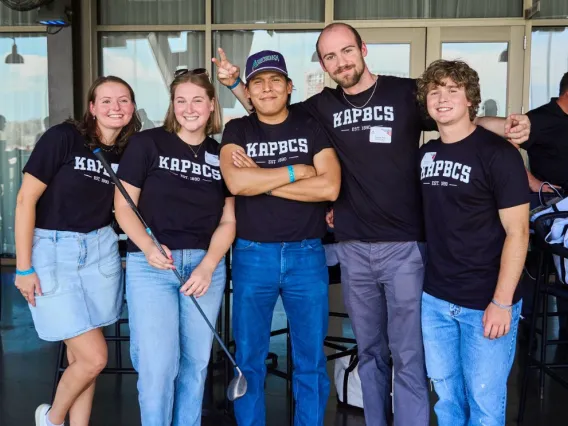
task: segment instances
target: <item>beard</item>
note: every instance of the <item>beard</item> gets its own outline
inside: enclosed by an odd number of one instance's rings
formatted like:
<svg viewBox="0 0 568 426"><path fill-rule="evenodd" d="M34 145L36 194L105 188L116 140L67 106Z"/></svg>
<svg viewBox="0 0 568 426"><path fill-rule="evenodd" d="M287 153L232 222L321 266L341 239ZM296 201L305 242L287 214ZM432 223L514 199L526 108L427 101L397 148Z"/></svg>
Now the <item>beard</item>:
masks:
<svg viewBox="0 0 568 426"><path fill-rule="evenodd" d="M330 76L338 85L344 89L348 89L358 84L363 74L364 70L364 65L358 71L357 65L353 64L339 68ZM352 68L354 71L353 75L340 76L341 73L347 70L351 70Z"/></svg>

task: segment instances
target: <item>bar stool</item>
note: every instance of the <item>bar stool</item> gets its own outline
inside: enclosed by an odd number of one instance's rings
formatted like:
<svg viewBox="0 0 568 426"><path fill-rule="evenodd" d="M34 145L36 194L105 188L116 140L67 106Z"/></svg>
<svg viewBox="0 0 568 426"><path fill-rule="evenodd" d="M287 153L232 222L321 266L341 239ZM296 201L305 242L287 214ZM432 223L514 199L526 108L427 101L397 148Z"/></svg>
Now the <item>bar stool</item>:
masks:
<svg viewBox="0 0 568 426"><path fill-rule="evenodd" d="M550 229L554 220L560 218L568 218L568 212L557 212L544 215L536 219L533 225L534 233L532 240L533 247L538 251L538 269L534 291L534 306L530 326L527 362L523 375L523 379L518 417L519 426L523 421L528 389L529 370L535 368L539 370L539 399L544 399L545 376L546 375L568 389L568 381L556 373L554 370L568 368L568 363L547 363L546 357L548 346L563 345L568 344L568 340L548 339L548 318L568 315L568 312L549 312L549 295L561 299L568 300L568 285L563 284L556 279L550 284L550 277L555 276L556 272L552 263L552 254L568 260L568 249L561 244L549 244L544 240ZM540 354L538 360L533 354L533 347L532 343L537 334L541 335ZM536 328L537 318L542 318L542 325L540 329ZM538 312L539 303L542 303L542 313Z"/></svg>

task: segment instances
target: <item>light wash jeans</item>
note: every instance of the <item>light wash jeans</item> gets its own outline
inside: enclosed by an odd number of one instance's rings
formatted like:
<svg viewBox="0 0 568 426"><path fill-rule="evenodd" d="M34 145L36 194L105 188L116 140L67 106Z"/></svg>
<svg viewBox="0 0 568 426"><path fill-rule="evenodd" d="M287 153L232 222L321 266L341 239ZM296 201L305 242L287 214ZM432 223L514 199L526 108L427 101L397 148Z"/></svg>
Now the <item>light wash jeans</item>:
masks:
<svg viewBox="0 0 568 426"><path fill-rule="evenodd" d="M131 356L134 368L139 372L138 383L142 426L200 426L204 387L213 339L212 333L189 297L181 294L179 281L171 270L160 270L149 266L143 253L128 253L126 273L127 301L131 339ZM222 300L226 276L224 258L214 272L211 285L205 295L197 299L211 323L215 324ZM206 254L204 250L172 250L174 265L186 281Z"/></svg>
<svg viewBox="0 0 568 426"><path fill-rule="evenodd" d="M505 426L507 390L507 381L514 358L518 325L522 302L515 304L512 310L512 319L509 333L501 338L492 340L483 336L484 330L482 323L484 311L470 309L455 305L423 292L422 303L422 327L427 373L439 398L434 408L439 426Z"/></svg>

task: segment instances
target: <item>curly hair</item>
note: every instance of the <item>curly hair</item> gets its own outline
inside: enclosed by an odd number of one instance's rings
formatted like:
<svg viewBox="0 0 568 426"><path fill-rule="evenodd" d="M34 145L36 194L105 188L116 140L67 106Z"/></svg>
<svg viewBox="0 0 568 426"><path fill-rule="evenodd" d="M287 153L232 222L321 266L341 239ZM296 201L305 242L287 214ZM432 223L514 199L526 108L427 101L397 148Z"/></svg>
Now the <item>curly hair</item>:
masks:
<svg viewBox="0 0 568 426"><path fill-rule="evenodd" d="M436 60L429 65L417 82L417 99L427 113L426 101L428 93L437 86L444 86L443 80L448 78L454 82L459 87L464 87L466 98L471 104L469 108L469 118L473 121L477 114L481 100L479 78L478 73L466 63L462 61Z"/></svg>
<svg viewBox="0 0 568 426"><path fill-rule="evenodd" d="M66 120L76 127L80 134L85 138L87 147L91 150L98 147L104 146L100 140L100 136L96 120L90 112L90 105L95 102L97 88L106 83L117 83L126 87L129 91L132 103L136 106L135 97L133 89L127 82L120 78L115 76L101 76L95 80L89 89L87 97L87 108L81 120ZM124 126L117 137L115 144L116 150L120 153L124 150L130 137L141 129L142 125L135 108L133 116L128 124Z"/></svg>

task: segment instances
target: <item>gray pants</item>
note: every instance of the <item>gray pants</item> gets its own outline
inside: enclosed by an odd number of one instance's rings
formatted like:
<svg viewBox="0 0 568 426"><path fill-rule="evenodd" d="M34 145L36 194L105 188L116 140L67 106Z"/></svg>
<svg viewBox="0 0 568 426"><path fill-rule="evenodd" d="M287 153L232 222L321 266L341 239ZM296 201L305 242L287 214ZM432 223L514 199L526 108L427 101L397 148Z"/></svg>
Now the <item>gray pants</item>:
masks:
<svg viewBox="0 0 568 426"><path fill-rule="evenodd" d="M399 426L429 426L429 407L428 392L421 327L421 301L425 264L425 244L413 242L379 243L368 243L357 241L340 242L336 248L341 270L343 297L358 345L359 362L358 369L362 385L365 418L367 426L386 426L391 374L388 356L392 355L394 370L394 425Z"/></svg>

